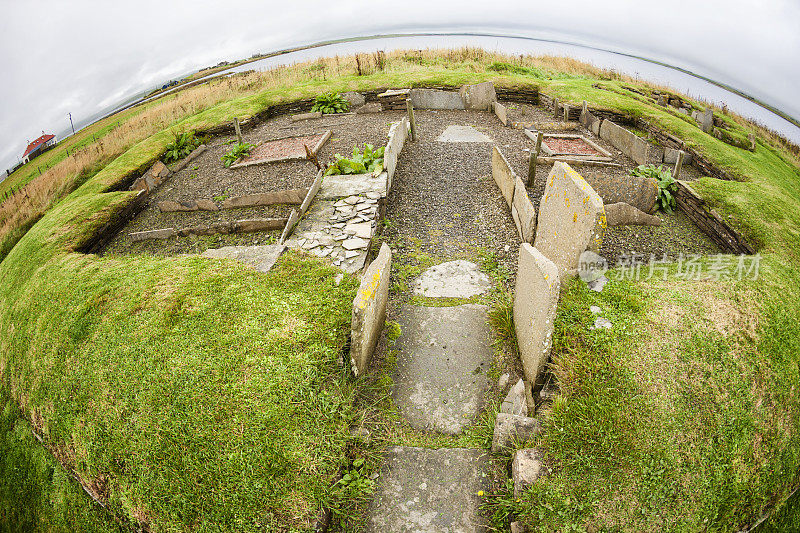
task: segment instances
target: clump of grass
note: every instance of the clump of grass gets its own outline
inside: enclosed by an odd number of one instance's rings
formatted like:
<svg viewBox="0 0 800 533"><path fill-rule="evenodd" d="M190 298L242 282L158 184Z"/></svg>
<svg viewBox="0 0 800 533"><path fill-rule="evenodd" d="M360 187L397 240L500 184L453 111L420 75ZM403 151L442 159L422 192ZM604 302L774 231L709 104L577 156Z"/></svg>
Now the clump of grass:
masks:
<svg viewBox="0 0 800 533"><path fill-rule="evenodd" d="M488 313L489 322L493 327L497 335L498 341L504 343L511 348L514 354L518 354L519 352L517 337L514 322L514 299L512 294L503 287L499 287L494 289L490 297L490 307Z"/></svg>

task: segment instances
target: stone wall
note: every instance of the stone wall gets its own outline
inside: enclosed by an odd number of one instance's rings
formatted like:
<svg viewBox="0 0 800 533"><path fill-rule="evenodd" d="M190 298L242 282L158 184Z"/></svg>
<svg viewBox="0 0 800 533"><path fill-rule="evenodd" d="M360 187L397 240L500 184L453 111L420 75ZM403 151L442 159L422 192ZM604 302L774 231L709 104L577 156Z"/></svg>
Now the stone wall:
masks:
<svg viewBox="0 0 800 533"><path fill-rule="evenodd" d="M378 341L385 322L388 299L392 252L387 244L383 242L377 257L364 272L358 292L353 304L351 334L350 361L352 372L357 376L362 375L367 369Z"/></svg>
<svg viewBox="0 0 800 533"><path fill-rule="evenodd" d="M662 163L663 159L663 150L651 144L646 140L639 137L622 127L609 120L603 120L599 127L599 136L613 145L625 155L632 159L639 165Z"/></svg>
<svg viewBox="0 0 800 533"><path fill-rule="evenodd" d="M715 210L709 209L704 200L698 196L688 183L678 180L678 191L674 194L679 208L723 250L728 253L739 254L754 254L755 250L746 240L743 236L728 225Z"/></svg>
<svg viewBox="0 0 800 533"><path fill-rule="evenodd" d="M391 187L392 180L396 169L398 158L408 137L410 129L409 119L406 115L400 122L393 125L389 132L387 144L384 151L384 165L387 175L386 191L387 197Z"/></svg>
<svg viewBox="0 0 800 533"><path fill-rule="evenodd" d="M509 207L513 219L518 231L521 240L528 243L532 242L535 235L536 223L536 214L535 209L529 197L525 186L521 179L515 173L497 146L493 146L492 155L492 171L493 177Z"/></svg>

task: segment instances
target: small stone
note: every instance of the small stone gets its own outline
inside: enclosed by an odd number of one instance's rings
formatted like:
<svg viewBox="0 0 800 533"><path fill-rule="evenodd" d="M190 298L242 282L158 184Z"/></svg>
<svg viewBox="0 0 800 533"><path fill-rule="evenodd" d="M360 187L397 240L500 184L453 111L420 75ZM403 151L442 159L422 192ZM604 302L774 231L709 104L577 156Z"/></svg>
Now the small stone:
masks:
<svg viewBox="0 0 800 533"><path fill-rule="evenodd" d="M540 426L537 419L525 416L513 415L500 412L497 416L495 424L491 450L494 452L499 452L512 448L515 442L520 443L527 441L537 434L540 430Z"/></svg>
<svg viewBox="0 0 800 533"><path fill-rule="evenodd" d="M520 522L512 522L510 525L511 529L511 533L527 533L527 528Z"/></svg>
<svg viewBox="0 0 800 533"><path fill-rule="evenodd" d="M341 273L336 274L333 279L336 286L339 286L344 277L344 274L340 272ZM334 264L336 264L336 261L334 261Z"/></svg>
<svg viewBox="0 0 800 533"><path fill-rule="evenodd" d="M602 312L601 308L597 306L590 306L590 311L594 314L598 314Z"/></svg>
<svg viewBox="0 0 800 533"><path fill-rule="evenodd" d="M359 196L350 196L342 200L347 204L352 205L356 204L359 200Z"/></svg>
<svg viewBox="0 0 800 533"><path fill-rule="evenodd" d="M340 235L336 235L333 237L335 241L340 241L345 240L348 236L344 234L338 234Z"/></svg>
<svg viewBox="0 0 800 533"><path fill-rule="evenodd" d="M367 198L375 200L377 200L381 198L381 194L377 192L371 191L366 193Z"/></svg>
<svg viewBox="0 0 800 533"><path fill-rule="evenodd" d="M510 377L510 373L503 373L505 374L501 375L498 381L498 387L500 391L505 391L506 388L509 382Z"/></svg>
<svg viewBox="0 0 800 533"><path fill-rule="evenodd" d="M528 416L528 408L525 395L525 385L523 380L519 379L517 383L511 389L501 405L500 412L515 415L524 416Z"/></svg>
<svg viewBox="0 0 800 533"><path fill-rule="evenodd" d="M354 258L360 254L360 252L356 250L348 250L344 252L345 259L349 259Z"/></svg>
<svg viewBox="0 0 800 533"><path fill-rule="evenodd" d="M332 205L335 207L341 207L349 205L343 200L339 200Z"/></svg>
<svg viewBox="0 0 800 533"><path fill-rule="evenodd" d="M323 257L325 257L329 255L333 249L334 248L326 248L322 250L321 255Z"/></svg>
<svg viewBox="0 0 800 533"><path fill-rule="evenodd" d="M612 325L611 321L606 318L601 317L596 319L594 325L590 326L590 330L597 329L611 329Z"/></svg>
<svg viewBox="0 0 800 533"><path fill-rule="evenodd" d="M512 476L514 484L514 498L520 498L523 492L531 485L537 481L540 476L544 474L546 470L542 462L543 457L540 451L534 448L523 449L517 450L512 461Z"/></svg>
<svg viewBox="0 0 800 533"><path fill-rule="evenodd" d="M371 434L369 430L360 426L359 428L355 428L351 431L351 435L362 444L369 444L371 439Z"/></svg>
<svg viewBox="0 0 800 533"><path fill-rule="evenodd" d="M592 281L587 284L590 290L597 292L601 292L603 288L609 280L604 276L602 276Z"/></svg>
<svg viewBox="0 0 800 533"><path fill-rule="evenodd" d="M365 248L369 245L368 241L358 237L356 237L349 239L345 240L342 244L343 247L348 250L361 249Z"/></svg>

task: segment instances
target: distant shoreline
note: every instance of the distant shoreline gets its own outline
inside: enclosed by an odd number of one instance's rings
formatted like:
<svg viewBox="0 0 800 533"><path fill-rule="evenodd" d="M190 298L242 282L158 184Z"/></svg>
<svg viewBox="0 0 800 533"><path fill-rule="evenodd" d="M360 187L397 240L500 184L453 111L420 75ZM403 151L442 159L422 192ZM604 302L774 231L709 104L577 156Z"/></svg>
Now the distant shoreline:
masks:
<svg viewBox="0 0 800 533"><path fill-rule="evenodd" d="M410 32L408 33L393 33L351 37L321 41L314 43L278 50L261 55L257 58L250 58L246 60L234 62L230 67L209 74L209 76L216 74L223 75L226 70L264 59L306 50L343 43L405 37L458 36L492 37L525 40L567 45L580 47L632 58L654 64L683 73L707 82L750 101L800 128L800 120L777 108L739 89L684 68L661 61L634 54L612 50L597 46L588 45L570 41L555 39L537 38L488 32ZM189 83L205 79L206 76L189 81ZM202 71L198 70L195 74Z"/></svg>

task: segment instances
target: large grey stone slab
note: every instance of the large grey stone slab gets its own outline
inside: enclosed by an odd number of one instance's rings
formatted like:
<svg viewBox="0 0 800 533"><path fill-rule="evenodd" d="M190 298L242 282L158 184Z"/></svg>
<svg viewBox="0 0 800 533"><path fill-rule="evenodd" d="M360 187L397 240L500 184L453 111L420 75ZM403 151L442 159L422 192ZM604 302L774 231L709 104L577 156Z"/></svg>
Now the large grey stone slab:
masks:
<svg viewBox="0 0 800 533"><path fill-rule="evenodd" d="M492 152L492 175L507 204L512 208L517 176L504 156L497 146L494 146Z"/></svg>
<svg viewBox="0 0 800 533"><path fill-rule="evenodd" d="M387 144L384 153L384 165L387 175L387 184L386 188L387 194L391 188L391 184L396 168L398 158L408 137L410 129L410 125L408 117L404 117L401 121L392 125L389 132Z"/></svg>
<svg viewBox="0 0 800 533"><path fill-rule="evenodd" d="M387 183L388 177L387 172L383 172L376 176L371 173L347 175L330 175L323 178L321 186L316 196L320 199L328 199L344 197L361 194L374 193L380 194L381 197L385 197L387 193Z"/></svg>
<svg viewBox="0 0 800 533"><path fill-rule="evenodd" d="M633 144L637 138L634 134L609 120L603 120L599 128L599 136L610 143L624 154L630 157L633 152Z"/></svg>
<svg viewBox="0 0 800 533"><path fill-rule="evenodd" d="M491 289L491 280L485 273L481 272L476 264L465 260L457 260L436 265L429 268L421 274L414 283L414 293L428 297L457 298L468 298L482 294Z"/></svg>
<svg viewBox="0 0 800 533"><path fill-rule="evenodd" d="M366 531L373 533L479 533L487 531L480 517L479 507L482 502L478 491L488 491L490 478L486 452L478 449L449 448L433 449L409 447L392 447L388 451L370 510Z"/></svg>
<svg viewBox="0 0 800 533"><path fill-rule="evenodd" d="M440 142L461 143L490 143L493 141L488 136L480 132L471 126L451 125L445 129L443 133L436 138L436 141Z"/></svg>
<svg viewBox="0 0 800 533"><path fill-rule="evenodd" d="M577 268L580 254L586 250L599 251L606 223L602 199L583 178L566 163L556 162L547 178L544 194L540 203L535 242L535 248L556 264L560 273Z"/></svg>
<svg viewBox="0 0 800 533"><path fill-rule="evenodd" d="M497 101L496 91L492 82L483 82L472 85L466 85L461 88L459 92L464 103L465 109L472 109L490 111L492 103Z"/></svg>
<svg viewBox="0 0 800 533"><path fill-rule="evenodd" d="M547 469L544 465L543 460L543 454L536 448L519 449L515 453L512 462L512 477L514 484L514 498L520 498L525 490L531 485L535 483L541 476L547 473Z"/></svg>
<svg viewBox="0 0 800 533"><path fill-rule="evenodd" d="M350 355L352 372L357 376L365 372L371 359L385 322L388 297L392 253L388 245L384 242L377 257L369 266L363 274L359 289L353 303L351 330L351 344Z"/></svg>
<svg viewBox="0 0 800 533"><path fill-rule="evenodd" d="M398 351L394 383L393 398L401 413L412 426L452 434L459 434L481 411L483 391L489 386L488 373L492 358L492 331L487 322L487 306L468 304L451 307L422 307L406 305L398 317L402 333L396 344Z"/></svg>
<svg viewBox="0 0 800 533"><path fill-rule="evenodd" d="M433 89L424 89L418 88L410 90L410 98L414 107L420 109L431 109L460 110L464 109L464 103L459 93L452 91L448 91Z"/></svg>
<svg viewBox="0 0 800 533"><path fill-rule="evenodd" d="M547 363L552 340L552 336L560 289L560 277L557 265L546 257L539 250L524 242L520 247L514 303L514 322L523 369L528 388L535 385Z"/></svg>
<svg viewBox="0 0 800 533"><path fill-rule="evenodd" d="M532 243L535 235L536 221L536 211L528 195L526 188L521 179L517 176L515 182L515 186L513 200L511 208L512 217L518 230L519 235L522 242Z"/></svg>
<svg viewBox="0 0 800 533"><path fill-rule="evenodd" d="M206 258L227 259L233 259L253 268L260 272L268 272L276 262L287 246L278 244L259 246L260 245L247 246L227 246L215 249L209 249L203 252L201 256Z"/></svg>

